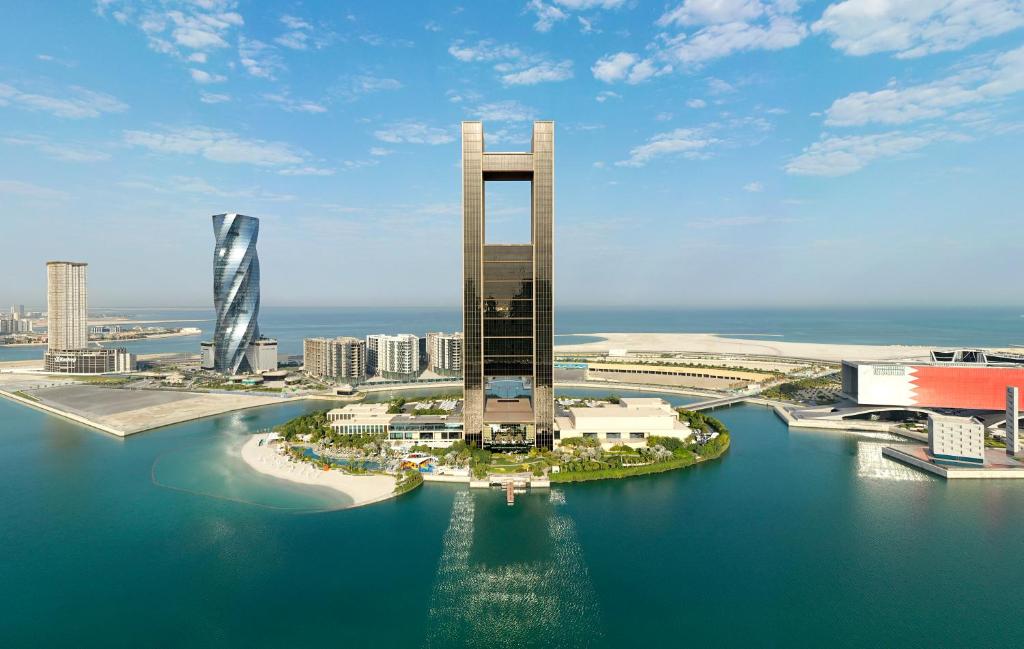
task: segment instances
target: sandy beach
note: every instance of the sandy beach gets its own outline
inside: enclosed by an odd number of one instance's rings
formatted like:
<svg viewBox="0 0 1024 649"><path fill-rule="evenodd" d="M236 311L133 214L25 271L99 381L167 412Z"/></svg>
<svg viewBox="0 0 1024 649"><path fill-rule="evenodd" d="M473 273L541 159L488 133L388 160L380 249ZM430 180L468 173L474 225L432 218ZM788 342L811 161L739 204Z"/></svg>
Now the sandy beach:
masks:
<svg viewBox="0 0 1024 649"><path fill-rule="evenodd" d="M328 487L341 492L353 500L351 507L361 506L384 500L393 496L395 481L394 477L382 475L371 475L359 476L347 475L337 470L324 471L309 464L296 462L285 457L269 446L260 444L260 440L266 439L267 434L252 435L241 448L241 455L246 464L258 472L278 478L303 484Z"/></svg>
<svg viewBox="0 0 1024 649"><path fill-rule="evenodd" d="M555 348L559 352L605 352L609 350L625 349L631 352L687 352L793 358L837 362L843 360L886 360L927 358L932 348L921 346L887 345L862 345L790 342L768 339L755 340L751 339L730 338L708 333L699 334L687 333L666 334L662 333L594 333L584 335L602 337L602 341L570 345L560 345Z"/></svg>

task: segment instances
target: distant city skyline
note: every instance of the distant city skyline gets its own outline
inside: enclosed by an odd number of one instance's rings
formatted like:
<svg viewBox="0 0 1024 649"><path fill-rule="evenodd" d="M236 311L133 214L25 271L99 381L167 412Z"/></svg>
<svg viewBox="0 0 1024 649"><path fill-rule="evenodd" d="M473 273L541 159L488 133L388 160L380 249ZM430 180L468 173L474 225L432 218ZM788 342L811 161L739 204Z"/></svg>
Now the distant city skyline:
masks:
<svg viewBox="0 0 1024 649"><path fill-rule="evenodd" d="M1010 305L1024 300L1019 288L1020 152L1024 147L1024 6L1007 0L930 3L669 0L656 4L625 0L558 0L404 5L400 15L383 3L273 5L231 0L15 3L0 26L0 180L6 280L0 282L0 304L40 309L46 302L46 260L70 258L89 263L91 308L209 306L209 215L235 211L260 218L263 306L459 306L462 274L459 121L484 119L490 150L524 150L534 118L556 121L555 288L560 306L762 307ZM488 221L512 233L530 218L514 189L488 187Z"/></svg>

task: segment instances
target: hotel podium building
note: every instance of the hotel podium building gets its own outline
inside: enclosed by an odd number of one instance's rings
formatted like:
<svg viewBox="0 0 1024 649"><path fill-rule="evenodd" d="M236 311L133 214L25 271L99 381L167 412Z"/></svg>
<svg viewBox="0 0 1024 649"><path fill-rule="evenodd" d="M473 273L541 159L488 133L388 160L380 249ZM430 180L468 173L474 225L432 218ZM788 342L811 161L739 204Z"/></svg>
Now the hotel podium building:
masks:
<svg viewBox="0 0 1024 649"><path fill-rule="evenodd" d="M551 449L554 435L552 274L554 123L549 121L534 122L531 152L487 152L482 122L462 122L463 228L464 249L463 312L464 431L467 444L500 448L535 446ZM486 234L485 186L486 182L531 182L531 241L523 245L488 241Z"/></svg>

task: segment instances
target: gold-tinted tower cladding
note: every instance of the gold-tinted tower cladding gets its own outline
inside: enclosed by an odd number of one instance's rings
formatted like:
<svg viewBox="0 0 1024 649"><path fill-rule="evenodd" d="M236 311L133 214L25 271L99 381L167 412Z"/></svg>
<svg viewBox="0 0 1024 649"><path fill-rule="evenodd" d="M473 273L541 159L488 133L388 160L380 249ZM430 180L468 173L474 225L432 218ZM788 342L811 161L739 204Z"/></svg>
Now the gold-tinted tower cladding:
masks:
<svg viewBox="0 0 1024 649"><path fill-rule="evenodd" d="M463 413L466 442L485 447L534 445L550 449L553 443L554 415L552 374L553 368L553 308L552 285L554 122L540 121L533 123L531 152L486 152L482 122L462 122L463 223L464 233L464 336L463 364L465 399ZM531 183L531 241L527 244L486 243L485 183L491 181L522 181ZM519 377L533 389L530 398L512 399L486 394L487 381Z"/></svg>

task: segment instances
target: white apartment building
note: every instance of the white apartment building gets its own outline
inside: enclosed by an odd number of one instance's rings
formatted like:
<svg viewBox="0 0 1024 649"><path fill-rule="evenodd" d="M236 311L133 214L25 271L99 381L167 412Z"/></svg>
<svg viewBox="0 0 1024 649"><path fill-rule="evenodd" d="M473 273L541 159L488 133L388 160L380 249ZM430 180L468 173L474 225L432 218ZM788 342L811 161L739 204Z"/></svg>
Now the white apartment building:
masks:
<svg viewBox="0 0 1024 649"><path fill-rule="evenodd" d="M419 338L412 334L403 334L393 335L375 334L366 337L367 361L367 368L368 374L374 374L388 378L410 378L415 376L420 370Z"/></svg>
<svg viewBox="0 0 1024 649"><path fill-rule="evenodd" d="M650 436L673 437L684 441L692 435L692 431L687 424L679 420L678 414L668 402L659 398L622 398L618 404L604 403L595 407L572 407L567 409L567 416L555 416L555 423L560 432L559 440L576 437L597 439L602 445L611 446L621 444L642 446Z"/></svg>
<svg viewBox="0 0 1024 649"><path fill-rule="evenodd" d="M462 361L463 335L459 332L448 334L441 332L429 332L426 336L427 369L432 372L444 375L462 375Z"/></svg>
<svg viewBox="0 0 1024 649"><path fill-rule="evenodd" d="M978 420L972 417L961 417L932 414L928 420L928 451L932 458L941 461L957 462L981 465L985 464L985 444L984 425Z"/></svg>
<svg viewBox="0 0 1024 649"><path fill-rule="evenodd" d="M308 338L303 341L304 359L304 370L307 375L323 380L332 381L344 380L350 382L360 382L366 379L367 351L366 341L351 337L338 337L336 338Z"/></svg>

